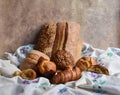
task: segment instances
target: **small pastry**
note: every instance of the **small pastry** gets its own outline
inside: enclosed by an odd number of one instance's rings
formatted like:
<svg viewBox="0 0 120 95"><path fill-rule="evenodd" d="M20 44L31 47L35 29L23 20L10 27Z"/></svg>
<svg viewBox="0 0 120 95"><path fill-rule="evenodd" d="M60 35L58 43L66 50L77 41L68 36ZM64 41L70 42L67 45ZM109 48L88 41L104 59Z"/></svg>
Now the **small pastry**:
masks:
<svg viewBox="0 0 120 95"><path fill-rule="evenodd" d="M40 73L43 74L52 74L56 72L56 64L54 62L50 61L47 60L42 57L41 57L38 62L37 66Z"/></svg>
<svg viewBox="0 0 120 95"><path fill-rule="evenodd" d="M13 76L21 76L22 72L20 71L15 71L13 74Z"/></svg>
<svg viewBox="0 0 120 95"><path fill-rule="evenodd" d="M107 68L103 66L99 65L92 65L94 66L90 66L87 70L87 71L94 72L100 74L104 74L109 75L109 72Z"/></svg>
<svg viewBox="0 0 120 95"><path fill-rule="evenodd" d="M74 64L74 59L70 52L68 52L64 50L60 50L56 51L56 52L53 56L52 61L54 61L58 69L64 69L69 68L73 68Z"/></svg>
<svg viewBox="0 0 120 95"><path fill-rule="evenodd" d="M81 71L84 71L88 69L88 67L93 66L91 65L96 65L97 64L96 59L95 61L92 57L86 56L85 56L81 58L77 61L76 66L80 68Z"/></svg>
<svg viewBox="0 0 120 95"><path fill-rule="evenodd" d="M32 80L36 78L37 76L36 72L32 69L25 69L27 70L23 70L20 76L25 79Z"/></svg>

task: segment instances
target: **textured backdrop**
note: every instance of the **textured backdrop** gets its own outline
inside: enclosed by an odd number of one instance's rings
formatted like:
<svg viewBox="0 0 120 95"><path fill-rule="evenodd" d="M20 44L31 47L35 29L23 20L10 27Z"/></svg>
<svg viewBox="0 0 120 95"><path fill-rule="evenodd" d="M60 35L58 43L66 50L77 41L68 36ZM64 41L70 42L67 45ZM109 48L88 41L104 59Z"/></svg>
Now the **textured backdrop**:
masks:
<svg viewBox="0 0 120 95"><path fill-rule="evenodd" d="M40 29L41 25L48 21L55 21L53 22L62 21L75 21L79 23L80 23L81 27L81 35L80 35L84 41L94 46L94 47L106 49L109 46L120 47L120 0L0 0L0 51L0 55L2 55L6 51L10 52L14 52L18 46L27 44L31 43L34 43L37 35Z"/></svg>

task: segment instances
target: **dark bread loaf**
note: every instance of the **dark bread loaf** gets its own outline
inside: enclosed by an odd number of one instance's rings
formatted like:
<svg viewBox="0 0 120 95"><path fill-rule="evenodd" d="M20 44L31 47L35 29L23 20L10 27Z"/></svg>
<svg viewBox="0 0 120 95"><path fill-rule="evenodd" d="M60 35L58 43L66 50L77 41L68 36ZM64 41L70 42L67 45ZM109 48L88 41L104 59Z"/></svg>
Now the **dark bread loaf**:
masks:
<svg viewBox="0 0 120 95"><path fill-rule="evenodd" d="M43 26L41 29L37 43L35 46L35 49L40 51L44 53L50 57L51 57L52 53L52 51L54 43L56 32L56 24L52 23L47 23L44 25Z"/></svg>
<svg viewBox="0 0 120 95"><path fill-rule="evenodd" d="M41 30L40 33L37 44L35 45L35 49L36 49L46 54L52 59L52 57L57 50L65 50L70 52L74 58L75 62L81 57L82 43L83 42L79 39L80 37L80 25L78 23L72 22L62 22L55 24L57 23L51 24L52 23L46 24L44 25Z"/></svg>

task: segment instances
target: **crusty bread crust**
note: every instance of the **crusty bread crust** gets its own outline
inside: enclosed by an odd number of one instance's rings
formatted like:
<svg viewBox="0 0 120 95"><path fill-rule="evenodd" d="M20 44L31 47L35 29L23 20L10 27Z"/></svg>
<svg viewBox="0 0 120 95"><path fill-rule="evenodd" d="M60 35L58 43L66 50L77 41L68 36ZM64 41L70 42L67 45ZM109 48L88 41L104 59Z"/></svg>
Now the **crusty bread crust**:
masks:
<svg viewBox="0 0 120 95"><path fill-rule="evenodd" d="M44 53L50 57L51 57L52 51L52 50L54 43L56 32L56 24L54 23L46 23L41 29L39 37L36 46L35 44L35 49L40 51Z"/></svg>
<svg viewBox="0 0 120 95"><path fill-rule="evenodd" d="M80 39L80 25L78 23L74 22L58 22L60 23L55 24L57 23L52 24L50 23L44 25L40 32L40 34L37 44L35 45L35 49L36 49L44 53L50 57L52 60L52 57L58 49L59 50L65 50L71 53L74 58L75 62L81 57L82 45L82 41Z"/></svg>

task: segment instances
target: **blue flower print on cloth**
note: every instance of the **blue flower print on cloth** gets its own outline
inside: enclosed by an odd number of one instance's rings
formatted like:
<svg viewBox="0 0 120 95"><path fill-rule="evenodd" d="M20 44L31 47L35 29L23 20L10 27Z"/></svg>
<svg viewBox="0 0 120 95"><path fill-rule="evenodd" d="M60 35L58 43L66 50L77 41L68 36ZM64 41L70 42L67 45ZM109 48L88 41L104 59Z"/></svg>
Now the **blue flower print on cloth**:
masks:
<svg viewBox="0 0 120 95"><path fill-rule="evenodd" d="M120 49L118 48L111 47L111 50L116 54L119 56L120 56Z"/></svg>
<svg viewBox="0 0 120 95"><path fill-rule="evenodd" d="M30 44L31 45L27 45L19 47L14 54L14 57L15 55L20 63L23 61L23 60L31 50L33 50L34 45Z"/></svg>
<svg viewBox="0 0 120 95"><path fill-rule="evenodd" d="M100 92L103 93L104 91L102 87L103 87L104 84L105 86L106 80L106 75L94 73L92 72L84 72L83 71L82 76L78 81L75 82L77 83L75 83L77 87L79 87L87 89L91 89L96 92Z"/></svg>
<svg viewBox="0 0 120 95"><path fill-rule="evenodd" d="M97 90L95 89L97 89L98 92L103 92L102 87L102 85L104 85L106 81L107 80L102 79L102 74L92 73L94 72L89 72L90 76L94 79L92 79L93 83L93 89Z"/></svg>
<svg viewBox="0 0 120 95"><path fill-rule="evenodd" d="M58 94L58 95L62 95L67 92L67 88L61 88L63 89L59 89Z"/></svg>
<svg viewBox="0 0 120 95"><path fill-rule="evenodd" d="M109 74L112 75L117 74L115 73L120 73L120 58L119 54L120 50L115 48L113 49L114 48L109 48L97 58L97 62L101 65L105 66L109 71Z"/></svg>
<svg viewBox="0 0 120 95"><path fill-rule="evenodd" d="M5 58L6 58L11 61L11 64L13 64L17 66L21 65L19 64L22 63L23 60L32 49L33 51L34 45L30 44L29 45L21 46L16 50L14 54L6 52L5 53Z"/></svg>
<svg viewBox="0 0 120 95"><path fill-rule="evenodd" d="M49 86L50 88L50 84L49 80L43 77L38 78L33 80L25 80L27 79L22 80L22 84L26 85L33 84L33 88L40 88L44 90L48 90Z"/></svg>

